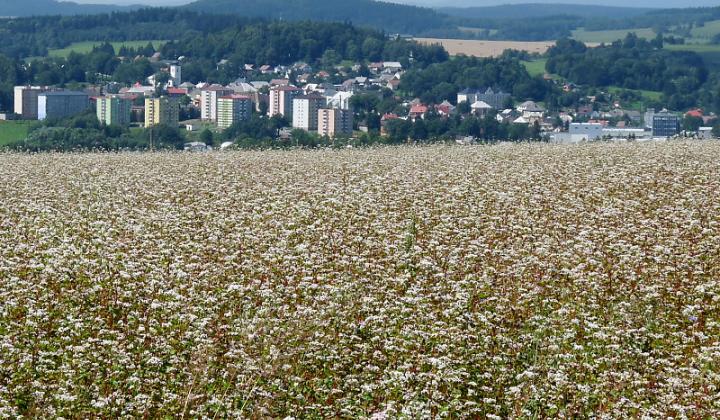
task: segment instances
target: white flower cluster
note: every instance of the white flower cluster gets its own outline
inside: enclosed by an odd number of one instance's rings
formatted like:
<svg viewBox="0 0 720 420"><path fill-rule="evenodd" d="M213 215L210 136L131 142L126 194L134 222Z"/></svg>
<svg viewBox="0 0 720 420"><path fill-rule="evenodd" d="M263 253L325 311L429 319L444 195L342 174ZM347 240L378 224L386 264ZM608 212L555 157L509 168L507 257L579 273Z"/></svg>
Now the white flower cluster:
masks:
<svg viewBox="0 0 720 420"><path fill-rule="evenodd" d="M395 147L360 150L235 152L211 154L0 154L0 417L79 418L103 417L306 418L716 418L720 417L720 143L704 142L568 146L534 145Z"/></svg>

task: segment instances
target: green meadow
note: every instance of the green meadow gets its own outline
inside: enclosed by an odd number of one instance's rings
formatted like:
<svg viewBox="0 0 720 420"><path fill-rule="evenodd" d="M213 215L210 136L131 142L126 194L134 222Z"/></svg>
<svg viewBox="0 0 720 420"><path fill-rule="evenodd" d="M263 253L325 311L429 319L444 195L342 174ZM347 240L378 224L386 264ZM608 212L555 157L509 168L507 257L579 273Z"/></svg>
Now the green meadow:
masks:
<svg viewBox="0 0 720 420"><path fill-rule="evenodd" d="M30 127L35 121L0 121L0 147L15 141L24 139L27 135Z"/></svg>
<svg viewBox="0 0 720 420"><path fill-rule="evenodd" d="M582 42L591 43L611 43L619 39L624 39L628 33L634 33L639 37L649 39L655 38L656 34L651 28L637 28L617 30L592 31L588 31L582 28L581 29L572 30L572 38Z"/></svg>
<svg viewBox="0 0 720 420"><path fill-rule="evenodd" d="M87 41L85 42L80 42L74 43L65 48L49 50L48 55L52 57L67 57L71 52L82 53L90 53L94 47L101 45L104 42L98 41ZM168 42L164 40L140 40L138 41L126 41L110 42L116 51L116 52L123 46L130 48L144 47L151 42L156 49Z"/></svg>

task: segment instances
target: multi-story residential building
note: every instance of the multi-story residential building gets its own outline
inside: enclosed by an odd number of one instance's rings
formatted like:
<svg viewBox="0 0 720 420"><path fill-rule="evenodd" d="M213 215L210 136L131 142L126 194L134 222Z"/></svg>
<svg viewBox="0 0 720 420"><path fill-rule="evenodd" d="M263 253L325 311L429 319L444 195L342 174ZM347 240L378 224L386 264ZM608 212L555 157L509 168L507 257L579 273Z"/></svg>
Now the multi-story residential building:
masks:
<svg viewBox="0 0 720 420"><path fill-rule="evenodd" d="M176 127L179 122L179 104L177 99L168 97L163 97L159 98L145 98L145 128L161 124Z"/></svg>
<svg viewBox="0 0 720 420"><path fill-rule="evenodd" d="M18 115L23 119L34 120L38 119L38 98L40 94L47 91L48 89L44 87L34 86L14 86L14 113Z"/></svg>
<svg viewBox="0 0 720 420"><path fill-rule="evenodd" d="M116 125L125 126L130 124L131 120L131 113L132 101L128 98L112 95L114 96L106 96L97 98L96 111L97 117L99 121L107 125Z"/></svg>
<svg viewBox="0 0 720 420"><path fill-rule="evenodd" d="M313 131L318 129L318 110L324 107L326 101L323 96L310 94L312 95L306 95L296 96L293 100L292 125L295 128L303 129L309 131Z"/></svg>
<svg viewBox="0 0 720 420"><path fill-rule="evenodd" d="M679 133L681 120L679 115L664 110L654 114L652 118L652 131L653 137L672 137Z"/></svg>
<svg viewBox="0 0 720 420"><path fill-rule="evenodd" d="M252 104L251 97L244 95L228 95L218 99L217 119L218 127L222 129L226 129L238 121L246 120L250 118Z"/></svg>
<svg viewBox="0 0 720 420"><path fill-rule="evenodd" d="M39 120L66 118L81 113L90 107L89 95L83 92L71 91L55 91L51 92L43 92L38 97L38 101L37 116Z"/></svg>
<svg viewBox="0 0 720 420"><path fill-rule="evenodd" d="M334 109L320 109L317 111L318 117L318 134L322 136L334 137L339 136L348 136L353 134L353 112L349 110L333 108Z"/></svg>
<svg viewBox="0 0 720 420"><path fill-rule="evenodd" d="M293 98L300 95L301 91L299 88L291 86L277 86L270 89L270 94L268 112L268 116L281 115L288 119L292 119L293 105Z"/></svg>
<svg viewBox="0 0 720 420"><path fill-rule="evenodd" d="M212 85L201 90L201 119L209 121L217 121L217 108L218 98L225 96L231 95L234 93L232 89L226 88L220 85Z"/></svg>

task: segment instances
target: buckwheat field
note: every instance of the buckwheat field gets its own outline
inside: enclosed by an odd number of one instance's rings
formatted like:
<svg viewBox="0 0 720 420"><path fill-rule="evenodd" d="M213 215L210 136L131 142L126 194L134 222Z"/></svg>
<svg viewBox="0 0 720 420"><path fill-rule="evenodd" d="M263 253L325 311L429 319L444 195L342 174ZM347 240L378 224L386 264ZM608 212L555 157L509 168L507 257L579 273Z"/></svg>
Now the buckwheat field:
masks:
<svg viewBox="0 0 720 420"><path fill-rule="evenodd" d="M280 151L197 154L0 154L0 418L178 417L191 418L579 418L720 418L720 142L671 142L648 144L564 146L530 145L404 147L333 151Z"/></svg>

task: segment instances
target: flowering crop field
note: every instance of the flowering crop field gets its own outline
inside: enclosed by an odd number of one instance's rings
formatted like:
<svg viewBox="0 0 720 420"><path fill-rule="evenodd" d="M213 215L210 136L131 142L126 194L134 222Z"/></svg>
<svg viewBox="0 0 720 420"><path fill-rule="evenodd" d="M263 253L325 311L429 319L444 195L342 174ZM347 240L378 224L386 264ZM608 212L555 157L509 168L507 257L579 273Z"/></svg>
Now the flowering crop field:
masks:
<svg viewBox="0 0 720 420"><path fill-rule="evenodd" d="M161 153L0 155L0 417L375 418L713 418L720 416L720 142L668 142L647 144L449 146L383 148L355 150L236 152L201 154Z"/></svg>

